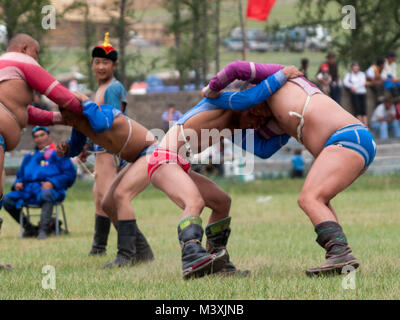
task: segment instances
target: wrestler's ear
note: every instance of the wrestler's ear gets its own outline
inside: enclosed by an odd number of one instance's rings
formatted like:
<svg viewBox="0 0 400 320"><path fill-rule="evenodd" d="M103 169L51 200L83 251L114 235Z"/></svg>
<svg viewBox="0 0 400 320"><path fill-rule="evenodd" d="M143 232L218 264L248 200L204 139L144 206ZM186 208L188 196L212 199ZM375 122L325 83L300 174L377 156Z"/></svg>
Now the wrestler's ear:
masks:
<svg viewBox="0 0 400 320"><path fill-rule="evenodd" d="M26 54L28 47L27 43L26 45L25 43L21 48L21 52L25 54Z"/></svg>

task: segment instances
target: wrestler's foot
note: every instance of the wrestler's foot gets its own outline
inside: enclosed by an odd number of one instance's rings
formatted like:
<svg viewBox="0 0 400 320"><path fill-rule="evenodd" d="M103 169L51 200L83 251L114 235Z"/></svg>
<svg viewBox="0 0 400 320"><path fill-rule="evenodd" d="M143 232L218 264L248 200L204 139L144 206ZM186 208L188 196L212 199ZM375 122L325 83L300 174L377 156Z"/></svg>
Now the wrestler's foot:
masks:
<svg viewBox="0 0 400 320"><path fill-rule="evenodd" d="M129 266L133 266L136 262L136 232L137 228L136 224L136 220L120 220L117 225L118 237L118 250L116 258L112 262L107 264L103 266L103 268L122 267Z"/></svg>
<svg viewBox="0 0 400 320"><path fill-rule="evenodd" d="M178 236L182 250L182 262L183 278L185 279L202 277L219 271L222 269L226 261L226 257L227 253L225 249L221 250L215 254L207 253L205 249L201 246L201 242L203 234L203 230L201 224L201 218L198 216L189 216L180 221L178 228Z"/></svg>
<svg viewBox="0 0 400 320"><path fill-rule="evenodd" d="M145 237L136 224L136 262L148 262L154 260L154 255L152 250Z"/></svg>
<svg viewBox="0 0 400 320"><path fill-rule="evenodd" d="M135 258L128 258L117 254L116 258L111 262L107 264L106 264L101 268L105 269L117 267L124 267L133 266L135 263Z"/></svg>
<svg viewBox="0 0 400 320"><path fill-rule="evenodd" d="M349 266L353 267L356 270L359 266L359 261L355 258L350 249L350 251L339 255L333 256L329 258L322 264L318 266L306 270L306 275L312 277L310 276L330 275L341 274L344 267Z"/></svg>
<svg viewBox="0 0 400 320"><path fill-rule="evenodd" d="M11 270L12 268L12 266L8 264L4 265L0 264L0 270Z"/></svg>
<svg viewBox="0 0 400 320"><path fill-rule="evenodd" d="M317 243L326 250L325 261L324 263L316 267L306 270L306 274L309 276L328 275L337 274L342 272L342 268L346 266L350 266L354 268L359 268L359 263L352 253L351 249L348 245L346 237L340 225L335 221L325 221L315 226L315 230L317 234Z"/></svg>
<svg viewBox="0 0 400 320"><path fill-rule="evenodd" d="M106 255L106 249L100 248L96 248L92 246L92 247L88 255L89 256L101 256Z"/></svg>
<svg viewBox="0 0 400 320"><path fill-rule="evenodd" d="M197 278L212 274L216 274L224 268L227 253L226 250L222 250L215 254L209 254L195 261L192 266L185 269L183 269L183 277L185 280L193 278Z"/></svg>
<svg viewBox="0 0 400 320"><path fill-rule="evenodd" d="M227 217L218 221L208 225L205 230L207 238L207 247L206 245L207 252L212 254L217 252L220 250L225 249L227 252L224 265L222 269L214 274L224 276L249 276L251 272L248 270L243 270L237 269L234 265L230 260L229 254L226 248L227 243L231 232L230 225L231 217Z"/></svg>
<svg viewBox="0 0 400 320"><path fill-rule="evenodd" d="M110 227L111 223L109 218L95 214L95 229L92 247L88 255L91 256L102 256L106 254L106 249Z"/></svg>

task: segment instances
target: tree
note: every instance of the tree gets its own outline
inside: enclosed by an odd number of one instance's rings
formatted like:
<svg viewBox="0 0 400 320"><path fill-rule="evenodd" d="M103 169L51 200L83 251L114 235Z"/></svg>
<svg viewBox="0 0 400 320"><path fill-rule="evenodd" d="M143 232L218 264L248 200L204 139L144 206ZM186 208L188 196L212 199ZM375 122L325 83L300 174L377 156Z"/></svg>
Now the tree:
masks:
<svg viewBox="0 0 400 320"><path fill-rule="evenodd" d="M300 0L299 5L299 11L301 14L300 24L307 25L321 24L331 29L334 35L332 47L338 54L339 60L347 64L353 61L359 61L361 68L366 68L379 57L385 57L388 51L395 49L400 45L400 1L396 0L320 0L316 2L312 0ZM354 21L355 25L355 29L344 29L344 20L348 12L342 13L342 8L347 5L354 7L355 11ZM335 6L339 9L333 17L329 9Z"/></svg>
<svg viewBox="0 0 400 320"><path fill-rule="evenodd" d="M27 33L41 43L42 37L46 31L42 26L42 20L44 16L42 14L42 8L47 5L51 5L49 0L21 0L17 1L11 0L0 0L0 20L2 20L7 29L7 36L8 40L18 33ZM45 50L42 44L41 48L42 54ZM43 60L43 53L40 57L40 60Z"/></svg>
<svg viewBox="0 0 400 320"><path fill-rule="evenodd" d="M129 56L126 51L126 47L128 43L129 39L129 31L132 27L135 12L133 8L134 0L114 0L112 4L110 12L114 11L117 12L117 16L111 16L110 23L113 28L118 39L118 61L119 59L118 72L119 80L126 86L128 85L127 74L127 67L129 60L134 59L134 56Z"/></svg>
<svg viewBox="0 0 400 320"><path fill-rule="evenodd" d="M92 70L92 58L91 54L93 47L97 40L97 36L95 24L91 21L90 16L90 8L86 1L74 1L71 5L64 9L63 15L72 10L81 10L83 14L84 18L83 25L84 39L83 46L84 50L81 56L81 61L84 61L86 72L88 88L94 91L95 87L95 81Z"/></svg>
<svg viewBox="0 0 400 320"><path fill-rule="evenodd" d="M220 16L221 0L215 0L215 50L214 54L215 66L215 73L219 72L220 68L220 57L219 53L220 43Z"/></svg>
<svg viewBox="0 0 400 320"><path fill-rule="evenodd" d="M171 14L171 21L167 26L168 31L174 35L175 43L175 47L170 49L170 60L178 71L180 80L179 79L180 88L183 89L183 83L186 81L188 72L194 70L194 79L196 88L199 89L201 81L205 82L208 70L210 58L212 52L208 38L209 36L209 31L212 27L209 17L211 15L209 7L210 2L205 0L164 0L164 6Z"/></svg>

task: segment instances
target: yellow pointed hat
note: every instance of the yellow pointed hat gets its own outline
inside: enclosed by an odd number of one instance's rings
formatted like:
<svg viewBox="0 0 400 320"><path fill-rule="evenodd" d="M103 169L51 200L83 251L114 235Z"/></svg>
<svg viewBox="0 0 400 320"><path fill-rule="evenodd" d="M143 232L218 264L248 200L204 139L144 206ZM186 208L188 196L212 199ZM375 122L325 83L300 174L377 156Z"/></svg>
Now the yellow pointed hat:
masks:
<svg viewBox="0 0 400 320"><path fill-rule="evenodd" d="M92 52L92 56L93 58L97 57L101 58L105 58L109 59L113 61L117 61L118 56L118 52L115 49L109 42L109 31L105 33L104 43L95 47Z"/></svg>

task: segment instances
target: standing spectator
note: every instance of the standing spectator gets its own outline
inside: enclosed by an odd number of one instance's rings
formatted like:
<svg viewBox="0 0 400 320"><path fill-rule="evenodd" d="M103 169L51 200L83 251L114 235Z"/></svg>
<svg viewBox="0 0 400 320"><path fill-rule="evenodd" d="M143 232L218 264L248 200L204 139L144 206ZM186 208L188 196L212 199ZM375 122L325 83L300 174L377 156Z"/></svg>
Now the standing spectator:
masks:
<svg viewBox="0 0 400 320"><path fill-rule="evenodd" d="M330 74L329 73L329 65L326 63L325 63L321 65L320 70L321 70L320 73L317 74L318 86L320 87L321 91L327 95L330 95L330 87L332 80L332 78Z"/></svg>
<svg viewBox="0 0 400 320"><path fill-rule="evenodd" d="M72 186L75 180L76 172L74 167L70 159L65 157L62 158L58 157L55 144L53 143L47 127L36 126L32 131L32 136L36 145L35 150L25 156L21 165L17 172L17 177L12 187L12 191L8 193L4 196L4 207L19 224L19 217L23 206L31 204L36 205L40 205L42 210L40 224L40 232L37 238L42 239L47 238L50 232L50 226L53 209L55 202L63 201L66 195L66 189ZM24 217L23 222L24 232L24 236L35 236L38 230Z"/></svg>
<svg viewBox="0 0 400 320"><path fill-rule="evenodd" d="M360 68L358 62L353 62L351 66L351 71L346 74L343 82L345 87L350 91L352 105L355 111L355 115L363 124L367 126L368 122L366 112L366 77L364 72L360 71Z"/></svg>
<svg viewBox="0 0 400 320"><path fill-rule="evenodd" d="M182 113L180 111L176 110L175 109L175 104L173 103L169 103L166 111L163 112L162 116L163 124L163 128L166 133L168 131L170 127L172 127L177 120L182 116Z"/></svg>
<svg viewBox="0 0 400 320"><path fill-rule="evenodd" d="M294 178L302 178L304 175L304 166L305 162L303 157L302 155L302 151L299 149L298 148L295 152L294 156L293 156L291 161L292 163L292 170L291 177Z"/></svg>
<svg viewBox="0 0 400 320"><path fill-rule="evenodd" d="M308 79L308 74L309 60L306 58L302 58L301 61L301 68L300 66L299 71L301 71L303 73L304 77Z"/></svg>
<svg viewBox="0 0 400 320"><path fill-rule="evenodd" d="M383 103L377 106L371 118L371 128L379 133L379 139L384 140L389 139L389 126L393 131L393 136L396 138L400 138L400 125L399 120L396 119L396 111L395 107L393 103L393 99L390 95L386 95Z"/></svg>
<svg viewBox="0 0 400 320"><path fill-rule="evenodd" d="M329 73L332 79L330 86L330 97L334 100L339 104L341 103L341 88L339 84L339 78L338 67L336 63L336 58L334 53L330 52L327 56L327 61L322 64L328 64L329 68ZM319 74L321 71L321 66L318 72Z"/></svg>
<svg viewBox="0 0 400 320"><path fill-rule="evenodd" d="M381 75L384 67L384 64L385 60L381 58L377 58L376 64L370 66L366 71L366 76L367 80L366 85L369 86L374 93L375 94L376 102L377 102L383 94L383 92L384 86L383 88L384 81Z"/></svg>
<svg viewBox="0 0 400 320"><path fill-rule="evenodd" d="M395 52L391 51L392 52L389 52L385 60L384 65L381 76L384 81L384 86L386 90L390 91L393 97L397 97L400 96L400 79L397 78L397 67L396 60L397 56Z"/></svg>

